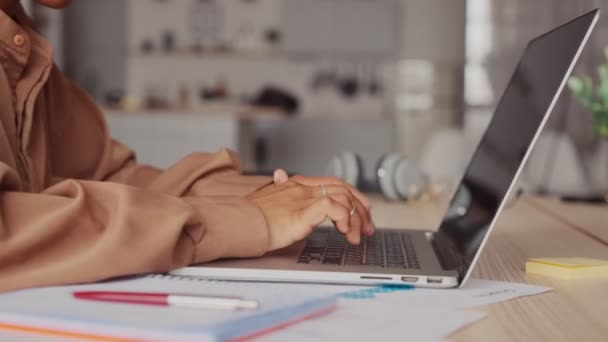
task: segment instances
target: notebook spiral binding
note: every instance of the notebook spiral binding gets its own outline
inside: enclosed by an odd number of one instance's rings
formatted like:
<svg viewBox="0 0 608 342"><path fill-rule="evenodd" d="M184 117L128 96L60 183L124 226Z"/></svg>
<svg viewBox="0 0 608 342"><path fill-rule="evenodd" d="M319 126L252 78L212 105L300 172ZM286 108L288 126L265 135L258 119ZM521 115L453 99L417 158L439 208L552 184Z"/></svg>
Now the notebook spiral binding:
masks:
<svg viewBox="0 0 608 342"><path fill-rule="evenodd" d="M148 274L144 277L147 278L159 279L168 280L188 281L199 282L226 282L223 280L213 279L200 277L190 276L173 275L169 274L156 273L154 274Z"/></svg>

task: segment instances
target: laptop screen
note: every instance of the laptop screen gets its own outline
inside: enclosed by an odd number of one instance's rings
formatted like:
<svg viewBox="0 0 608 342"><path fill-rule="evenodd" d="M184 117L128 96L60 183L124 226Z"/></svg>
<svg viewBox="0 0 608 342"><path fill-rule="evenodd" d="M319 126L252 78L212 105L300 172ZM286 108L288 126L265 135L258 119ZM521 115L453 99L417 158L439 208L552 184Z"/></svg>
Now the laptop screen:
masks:
<svg viewBox="0 0 608 342"><path fill-rule="evenodd" d="M475 152L452 201L438 233L434 234L434 240L439 244L437 248L440 255L445 246L451 251L449 256L441 256L448 269L458 269L461 276L465 275L486 239L488 231L505 200L522 164L553 105L589 32L592 28L598 14L595 10L531 41L528 45L497 107L493 117Z"/></svg>

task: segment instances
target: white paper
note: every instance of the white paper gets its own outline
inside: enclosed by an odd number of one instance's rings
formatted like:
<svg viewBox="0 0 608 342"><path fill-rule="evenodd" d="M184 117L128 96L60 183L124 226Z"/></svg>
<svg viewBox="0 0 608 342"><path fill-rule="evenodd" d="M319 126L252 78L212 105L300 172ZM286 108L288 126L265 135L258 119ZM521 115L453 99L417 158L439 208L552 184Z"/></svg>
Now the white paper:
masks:
<svg viewBox="0 0 608 342"><path fill-rule="evenodd" d="M324 341L439 341L458 329L473 323L485 317L485 313L472 311L428 310L418 312L413 309L401 307L397 305L387 306L375 300L342 300L339 305L337 310L331 314L317 319L305 321L296 325L264 337L264 341L278 342L282 341L299 342Z"/></svg>
<svg viewBox="0 0 608 342"><path fill-rule="evenodd" d="M367 299L348 299L356 296L347 296L339 301L338 309L330 315L316 319L303 322L293 327L275 333L266 337L264 341L293 341L297 342L326 340L361 341L405 340L414 341L435 341L444 339L456 331L485 317L484 311L473 311L469 309L525 296L540 294L551 290L545 287L515 283L471 279L463 289L418 289L378 293ZM335 286L327 289L339 293L356 293L363 290Z"/></svg>
<svg viewBox="0 0 608 342"><path fill-rule="evenodd" d="M448 309L467 309L500 302L520 297L540 294L551 290L550 288L539 286L525 284L475 279L470 279L465 287L457 289L417 289L411 292L401 291L377 296L377 301L387 301L387 305L398 303L402 303L410 308L415 307L419 310Z"/></svg>

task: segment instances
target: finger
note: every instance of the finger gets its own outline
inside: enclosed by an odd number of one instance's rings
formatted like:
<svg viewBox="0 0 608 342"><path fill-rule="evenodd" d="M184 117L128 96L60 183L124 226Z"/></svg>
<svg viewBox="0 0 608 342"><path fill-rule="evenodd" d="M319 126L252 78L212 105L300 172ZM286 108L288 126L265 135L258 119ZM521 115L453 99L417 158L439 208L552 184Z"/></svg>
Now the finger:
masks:
<svg viewBox="0 0 608 342"><path fill-rule="evenodd" d="M261 196L266 196L275 195L280 192L282 192L295 187L299 187L304 186L294 181L289 180L279 184L275 183L276 182L271 183L266 186L259 189L252 193Z"/></svg>
<svg viewBox="0 0 608 342"><path fill-rule="evenodd" d="M358 198L361 203L369 210L372 206L371 201L362 193L351 185L338 178L332 177L315 177L301 176L297 175L290 178L302 184L311 186L328 185L341 185L347 187L352 192L354 196Z"/></svg>
<svg viewBox="0 0 608 342"><path fill-rule="evenodd" d="M347 187L351 191L355 197L357 197L364 206L368 209L372 207L371 201L362 193L350 184L346 182L341 179L334 177L317 177L301 176L300 175L292 177L292 179L302 184L309 185L339 185Z"/></svg>
<svg viewBox="0 0 608 342"><path fill-rule="evenodd" d="M340 194L331 196L332 200L333 199L349 210L349 214L350 218L349 222L351 227L346 235L347 240L352 244L359 244L361 237L361 233L364 226L364 216L361 212L361 209L357 210L357 203L355 198L351 195Z"/></svg>
<svg viewBox="0 0 608 342"><path fill-rule="evenodd" d="M281 169L276 169L274 172L273 177L275 185L276 184L281 184L288 181L289 178L287 173L285 170Z"/></svg>
<svg viewBox="0 0 608 342"><path fill-rule="evenodd" d="M308 206L319 198L330 197L335 200L340 198L339 202L350 211L354 205L358 208L357 212L361 217L361 221L363 225L362 229L367 234L371 234L375 228L372 222L370 212L352 193L347 187L340 185L331 185L309 186L298 183L292 179L283 184L289 187L284 190L294 200L305 200L300 202L302 206Z"/></svg>
<svg viewBox="0 0 608 342"><path fill-rule="evenodd" d="M350 230L346 236L348 242L354 245L359 245L361 241L361 230L362 226L361 217L357 213L356 207L352 207L354 208L350 210L356 210L350 218ZM349 214L350 216L350 211Z"/></svg>
<svg viewBox="0 0 608 342"><path fill-rule="evenodd" d="M350 223L349 209L345 207L336 201L328 197L323 197L316 200L303 211L303 216L306 223L311 229L319 225L324 222L326 218L334 221L337 229L344 234L348 234Z"/></svg>
<svg viewBox="0 0 608 342"><path fill-rule="evenodd" d="M374 234L376 228L373 222L370 209L366 208L363 203L361 203L355 196L352 204L356 207L356 211L360 216L362 221L361 228L361 233L366 234L364 235L370 236Z"/></svg>
<svg viewBox="0 0 608 342"><path fill-rule="evenodd" d="M372 221L370 209L366 208L364 204L345 187L340 185L329 185L325 186L328 196L340 195L349 196L349 200L357 207L357 212L360 214L362 222L362 227L361 231L366 235L372 235L375 231L375 226ZM343 204L348 206L348 203L344 204Z"/></svg>
<svg viewBox="0 0 608 342"><path fill-rule="evenodd" d="M366 209L362 205L350 192L346 191L346 193L331 195L329 196L341 204L349 209L349 213L354 210L353 214L351 216L351 227L359 231L359 235L362 233L369 236L369 235L373 234L373 227L369 216Z"/></svg>

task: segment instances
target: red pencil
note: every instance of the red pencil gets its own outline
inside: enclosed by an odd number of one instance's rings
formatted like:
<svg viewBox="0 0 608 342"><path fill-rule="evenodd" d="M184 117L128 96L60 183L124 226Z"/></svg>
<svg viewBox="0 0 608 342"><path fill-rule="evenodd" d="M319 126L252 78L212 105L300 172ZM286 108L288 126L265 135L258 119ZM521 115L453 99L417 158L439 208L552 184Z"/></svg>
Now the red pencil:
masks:
<svg viewBox="0 0 608 342"><path fill-rule="evenodd" d="M124 292L100 291L81 291L73 293L74 297L80 299L96 301L147 305L168 306L204 309L229 310L256 309L260 306L256 300L249 300L237 297L212 296L159 293Z"/></svg>

